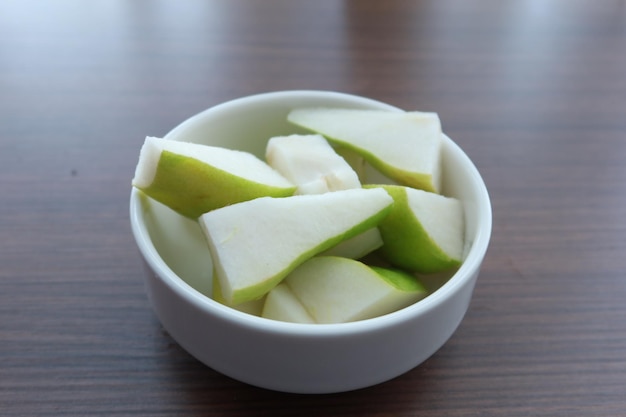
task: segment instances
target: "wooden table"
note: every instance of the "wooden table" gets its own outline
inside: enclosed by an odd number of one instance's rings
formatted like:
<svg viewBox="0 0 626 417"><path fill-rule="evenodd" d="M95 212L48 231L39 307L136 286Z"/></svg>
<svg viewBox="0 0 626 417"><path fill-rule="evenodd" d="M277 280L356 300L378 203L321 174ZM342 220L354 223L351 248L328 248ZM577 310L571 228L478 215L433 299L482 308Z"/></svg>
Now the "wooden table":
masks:
<svg viewBox="0 0 626 417"><path fill-rule="evenodd" d="M280 1L100 1L0 2L0 416L96 415L349 416L626 416L626 4L623 0L581 1ZM176 344L157 322L145 296L140 259L129 228L128 199L138 151L146 135L161 136L184 119L219 102L255 93L290 89L334 90L372 97L409 110L438 111L446 132L472 157L489 187L494 211L493 239L469 311L457 332L442 349L416 369L379 386L342 394L310 396L271 392L236 382L200 364Z"/></svg>

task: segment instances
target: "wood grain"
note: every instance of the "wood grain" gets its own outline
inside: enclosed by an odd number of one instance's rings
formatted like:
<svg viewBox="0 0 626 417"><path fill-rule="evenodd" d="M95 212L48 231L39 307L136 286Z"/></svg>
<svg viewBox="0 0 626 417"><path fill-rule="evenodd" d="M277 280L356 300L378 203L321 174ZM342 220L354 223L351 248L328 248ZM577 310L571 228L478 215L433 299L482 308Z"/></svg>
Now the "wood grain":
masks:
<svg viewBox="0 0 626 417"><path fill-rule="evenodd" d="M0 3L0 416L104 415L153 416L247 415L444 416L626 416L626 163L626 3L622 1L375 1L235 1L143 2L66 0L58 2L11 1ZM287 89L335 90L369 96L407 109L439 112L447 133L472 157L489 187L495 215L492 243L467 316L451 340L423 365L385 384L351 393L314 396L289 395L253 388L220 375L191 358L163 330L151 311L143 288L141 264L128 225L128 196L139 148L146 135L161 136L185 118L222 101L254 93Z"/></svg>

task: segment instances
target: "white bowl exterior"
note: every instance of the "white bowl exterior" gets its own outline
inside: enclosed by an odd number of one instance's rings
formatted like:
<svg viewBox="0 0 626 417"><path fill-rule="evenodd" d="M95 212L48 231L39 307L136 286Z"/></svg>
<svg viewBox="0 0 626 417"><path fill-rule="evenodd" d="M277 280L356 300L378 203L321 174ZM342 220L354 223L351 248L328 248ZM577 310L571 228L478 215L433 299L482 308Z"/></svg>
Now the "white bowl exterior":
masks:
<svg viewBox="0 0 626 417"><path fill-rule="evenodd" d="M131 223L134 235L145 263L147 289L153 308L166 330L185 350L210 367L233 378L256 386L279 391L301 393L330 393L359 389L389 380L415 367L432 355L449 339L466 313L491 233L491 209L486 188L476 168L458 146L445 136L443 151L444 192L462 200L466 209L466 234L470 240L471 246L463 265L447 283L422 301L392 314L359 322L330 325L312 325L285 323L257 317L228 308L210 299L178 277L160 256L151 237L156 222L178 222L177 215L168 213L170 217L148 221L158 210L134 189L131 194ZM360 97L340 93L313 91L290 91L262 94L232 101L212 108L184 122L167 135L168 139L192 141L247 150L262 156L266 141L271 136L293 132L294 128L285 121L289 109L302 106L328 106L398 110L388 105ZM195 266L199 275L210 266L206 259ZM199 257L190 250L189 261Z"/></svg>

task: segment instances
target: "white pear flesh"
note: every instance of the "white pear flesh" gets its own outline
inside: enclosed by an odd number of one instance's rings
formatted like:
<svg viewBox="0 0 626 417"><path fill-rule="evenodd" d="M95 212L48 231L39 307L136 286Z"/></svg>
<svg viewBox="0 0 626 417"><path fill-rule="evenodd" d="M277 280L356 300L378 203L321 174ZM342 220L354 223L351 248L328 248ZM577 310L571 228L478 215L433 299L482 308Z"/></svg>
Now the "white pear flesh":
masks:
<svg viewBox="0 0 626 417"><path fill-rule="evenodd" d="M219 280L216 275L215 271L213 271L212 281L212 291L211 298L216 301L229 307L241 312L256 316L260 316L262 312L265 301L265 297L249 301L235 305L228 305L223 298Z"/></svg>
<svg viewBox="0 0 626 417"><path fill-rule="evenodd" d="M326 256L336 256L354 259L359 259L376 250L382 247L384 242L383 241L379 229L375 227L364 232L349 239L343 241L331 248L320 254Z"/></svg>
<svg viewBox="0 0 626 417"><path fill-rule="evenodd" d="M265 162L248 152L187 142L177 141L151 137L147 137L142 147L132 184L147 195L189 218L196 219L203 213L223 206L264 196L280 197L292 195L295 191L295 185L278 173Z"/></svg>
<svg viewBox="0 0 626 417"><path fill-rule="evenodd" d="M344 146L333 146L333 148L337 154L343 158L351 167L356 173L360 182L363 183L365 178L366 178L365 169L366 162L360 154L351 149Z"/></svg>
<svg viewBox="0 0 626 417"><path fill-rule="evenodd" d="M325 324L350 322L372 318L387 314L408 306L422 299L428 293L416 278L406 273L380 268L375 269L355 260L339 257L318 256L307 261L294 270L284 281L316 322Z"/></svg>
<svg viewBox="0 0 626 417"><path fill-rule="evenodd" d="M365 160L386 176L400 184L439 193L441 186L441 153L442 133L440 120L436 113L426 112L402 112L333 108L302 108L291 110L287 119L292 123L316 133L322 134L334 145L347 147L362 155Z"/></svg>
<svg viewBox="0 0 626 417"><path fill-rule="evenodd" d="M357 174L347 162L339 155L335 151L322 135L295 135L272 137L268 142L266 149L266 160L273 168L298 187L295 194L315 194L354 188L360 188L361 184Z"/></svg>
<svg viewBox="0 0 626 417"><path fill-rule="evenodd" d="M463 205L460 200L438 194L403 186L381 185L394 199L393 209L387 217L378 225L384 242L381 250L387 260L395 266L416 272L427 273L439 272L460 266L464 255L464 234L465 226Z"/></svg>
<svg viewBox="0 0 626 417"><path fill-rule="evenodd" d="M316 323L299 300L283 281L275 287L267 294L261 315L261 317L280 321L296 323Z"/></svg>
<svg viewBox="0 0 626 417"><path fill-rule="evenodd" d="M313 195L302 195L280 198L265 197L231 205L203 214L199 220L206 237L224 300L227 304L232 305L260 298L275 286L292 270L307 259L375 226L385 217L394 201L383 188L364 189L360 188Z"/></svg>

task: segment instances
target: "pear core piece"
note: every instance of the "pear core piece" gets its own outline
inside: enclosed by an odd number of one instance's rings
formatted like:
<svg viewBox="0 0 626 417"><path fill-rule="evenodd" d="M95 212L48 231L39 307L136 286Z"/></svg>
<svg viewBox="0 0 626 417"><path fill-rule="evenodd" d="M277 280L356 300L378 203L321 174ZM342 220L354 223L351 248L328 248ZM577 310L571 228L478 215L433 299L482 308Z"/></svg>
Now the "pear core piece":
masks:
<svg viewBox="0 0 626 417"><path fill-rule="evenodd" d="M200 224L206 236L225 303L232 305L260 298L275 286L290 272L305 260L377 225L389 213L393 200L384 189L366 189L360 188L313 195L301 195L282 198L264 197L228 206L203 214L200 218Z"/></svg>
<svg viewBox="0 0 626 417"><path fill-rule="evenodd" d="M333 149L322 135L290 135L273 137L269 140L266 150L266 159L269 164L286 178L298 186L296 194L314 194L353 188L360 188L361 184L356 173L348 163L339 155Z"/></svg>
<svg viewBox="0 0 626 417"><path fill-rule="evenodd" d="M332 108L299 108L291 111L287 117L290 122L325 136L334 145L346 147L358 153L369 163L386 176L400 184L435 192L440 192L440 172L442 132L439 118L436 113L424 112L396 112L377 110L367 110Z"/></svg>

